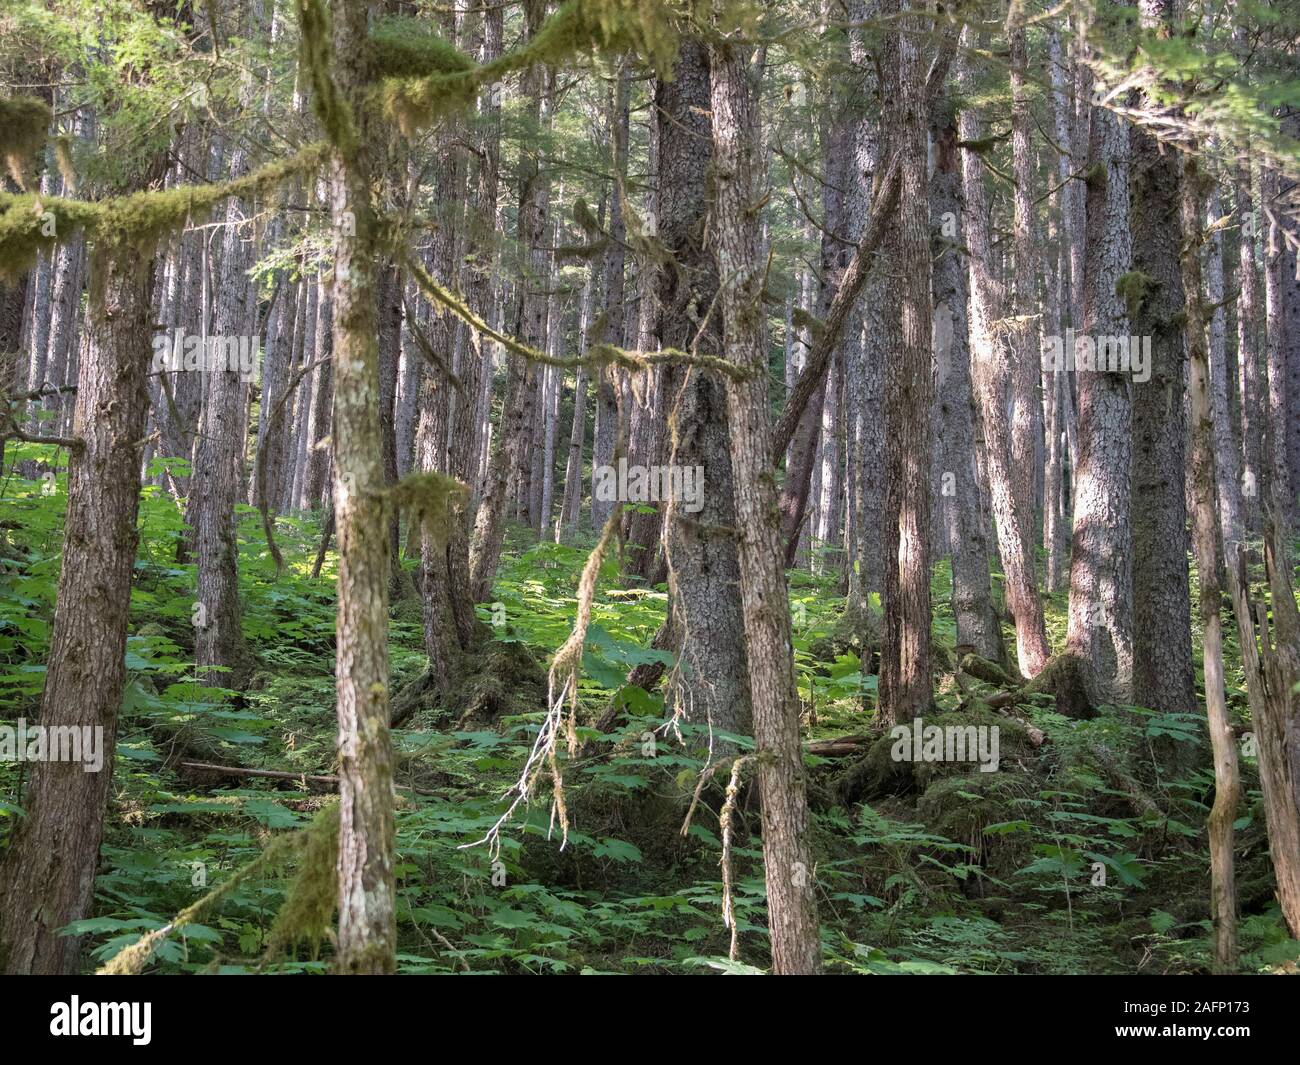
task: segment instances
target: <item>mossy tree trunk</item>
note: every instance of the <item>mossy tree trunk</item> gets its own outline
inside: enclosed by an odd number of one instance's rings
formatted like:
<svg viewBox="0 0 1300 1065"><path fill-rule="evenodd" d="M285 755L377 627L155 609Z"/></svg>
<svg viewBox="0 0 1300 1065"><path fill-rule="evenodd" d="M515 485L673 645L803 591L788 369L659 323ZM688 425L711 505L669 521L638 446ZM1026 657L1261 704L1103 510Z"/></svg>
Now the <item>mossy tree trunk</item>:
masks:
<svg viewBox="0 0 1300 1065"><path fill-rule="evenodd" d="M713 240L721 286L719 298L727 357L749 373L745 380L728 379L726 386L730 455L734 474L736 520L749 682L752 691L772 967L775 974L810 974L820 971L821 953L812 858L808 844L808 813L787 595L775 485L772 478L772 433L769 409L762 294L764 274L759 222L753 207L762 198L756 93L746 61L749 50L741 42L721 41L710 45L712 130L715 178Z"/></svg>
<svg viewBox="0 0 1300 1065"><path fill-rule="evenodd" d="M334 510L339 546L336 678L339 764L339 918L336 965L344 973L385 973L394 971L396 942L394 867L393 761L389 727L388 594L390 567L384 464L381 438L376 300L378 251L377 221L371 200L373 155L362 95L368 82L367 0L342 0L333 6L333 93L328 70L313 68L317 107L334 148L329 165L329 191L333 230L334 273L332 286L334 381L333 430L335 458ZM318 6L311 22L321 32ZM303 34L310 39L311 25L304 25Z"/></svg>

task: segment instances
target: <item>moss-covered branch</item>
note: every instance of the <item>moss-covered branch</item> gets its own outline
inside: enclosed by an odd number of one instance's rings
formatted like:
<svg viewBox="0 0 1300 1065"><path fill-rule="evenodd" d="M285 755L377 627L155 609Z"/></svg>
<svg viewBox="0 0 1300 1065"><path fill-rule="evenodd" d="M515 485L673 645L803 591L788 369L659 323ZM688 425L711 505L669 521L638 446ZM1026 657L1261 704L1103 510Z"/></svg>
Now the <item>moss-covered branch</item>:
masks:
<svg viewBox="0 0 1300 1065"><path fill-rule="evenodd" d="M390 77L375 85L374 100L407 136L442 116L468 107L482 88L537 63L559 64L579 53L602 50L636 52L662 70L670 70L677 46L674 5L657 0L565 0L525 44L485 64L473 64L449 45L426 50L422 61L446 66L423 78Z"/></svg>
<svg viewBox="0 0 1300 1065"><path fill-rule="evenodd" d="M439 284L410 253L400 248L397 253L426 297L449 310L482 335L500 344L513 354L545 365L568 369L584 366L591 368L612 364L632 372L648 370L654 366L672 363L717 371L738 380L745 380L749 375L745 370L721 357L675 349L665 349L655 352L635 352L607 343L592 343L585 355L572 357L553 356L495 328L474 312L460 296Z"/></svg>
<svg viewBox="0 0 1300 1065"><path fill-rule="evenodd" d="M27 194L19 195L0 193L0 277L20 275L33 264L38 250L66 242L79 230L91 241L144 245L185 222L193 213L204 211L231 197L251 197L276 187L289 177L315 169L325 158L326 146L318 143L304 148L287 159L275 162L231 181L207 185L187 185L165 190L147 191L95 202Z"/></svg>

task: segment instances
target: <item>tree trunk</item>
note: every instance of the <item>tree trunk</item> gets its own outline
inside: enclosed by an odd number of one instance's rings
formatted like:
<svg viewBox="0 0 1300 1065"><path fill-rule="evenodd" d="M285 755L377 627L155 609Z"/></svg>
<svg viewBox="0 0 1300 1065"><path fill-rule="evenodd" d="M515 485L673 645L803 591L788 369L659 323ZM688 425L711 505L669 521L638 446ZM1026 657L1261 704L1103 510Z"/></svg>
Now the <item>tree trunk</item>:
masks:
<svg viewBox="0 0 1300 1065"><path fill-rule="evenodd" d="M926 71L916 38L901 30L889 38L885 53L885 71L891 99L890 134L900 153L901 191L893 238L894 259L890 288L901 316L898 355L887 360L885 374L885 550L884 611L880 679L880 704L882 719L891 724L906 722L927 711L932 704L930 566L934 384L932 365L933 322L927 169Z"/></svg>
<svg viewBox="0 0 1300 1065"><path fill-rule="evenodd" d="M1067 650L1086 663L1090 702L1123 703L1131 698L1133 663L1131 513L1132 385L1122 364L1109 369L1101 365L1108 338L1120 338L1128 344L1129 323L1121 292L1121 279L1129 273L1132 257L1129 217L1128 130L1110 113L1098 107L1091 116L1085 238L1087 248L1083 295L1084 334L1095 347L1097 365L1077 367L1079 450L1075 480Z"/></svg>
<svg viewBox="0 0 1300 1065"><path fill-rule="evenodd" d="M251 284L246 274L252 260L251 246L239 229L248 215L243 202L234 198L226 203L216 314L207 367L200 377L206 388L204 415L198 438L191 491L190 511L197 564L195 663L205 684L240 689L251 661L242 633L237 567L238 551L235 508L240 499L245 453L245 399L247 386L237 368L214 364L212 354L224 345L228 359L231 342L250 341L256 309L249 310ZM246 153L238 147L231 158L230 172L241 177L248 169Z"/></svg>
<svg viewBox="0 0 1300 1065"><path fill-rule="evenodd" d="M1133 700L1138 705L1164 713L1192 711L1196 705L1192 654L1185 482L1186 439L1184 347L1182 319L1184 300L1179 261L1182 234L1179 216L1179 166L1177 156L1139 126L1130 127L1130 203L1134 273L1145 279L1131 309L1132 333L1151 337L1150 380L1133 387L1132 542L1133 623ZM1170 0L1140 0L1143 26L1167 33L1173 16Z"/></svg>
<svg viewBox="0 0 1300 1065"><path fill-rule="evenodd" d="M330 182L334 261L332 292L335 379L333 428L336 472L334 513L339 547L336 684L339 733L339 918L335 965L343 973L386 973L394 971L396 942L394 866L393 760L389 731L388 596L390 566L380 422L377 306L377 223L370 197L372 178L363 95L369 82L366 0L341 0L333 9L333 64L338 86L359 126L348 130L349 119L327 114L321 118L333 137ZM318 111L327 107L320 97L323 72L314 71Z"/></svg>
<svg viewBox="0 0 1300 1065"><path fill-rule="evenodd" d="M1180 203L1184 240L1180 257L1183 286L1187 299L1186 340L1190 361L1189 387L1192 442L1191 467L1193 495L1192 536L1199 582L1200 615L1204 632L1203 661L1207 722L1213 752L1215 795L1208 823L1211 870L1211 909L1215 941L1215 968L1228 972L1236 966L1236 896L1233 847L1235 817L1241 790L1236 742L1229 723L1224 684L1221 610L1223 591L1219 578L1221 565L1219 513L1216 500L1215 439L1200 254L1204 184L1193 155L1184 156Z"/></svg>
<svg viewBox="0 0 1300 1065"><path fill-rule="evenodd" d="M991 509L996 522L999 551L1005 577L1006 599L1016 624L1018 669L1028 678L1038 674L1050 656L1042 606L1037 589L1033 548L1034 526L1032 500L1025 493L1027 482L1013 477L1013 450L1005 428L1011 364L1025 356L1024 345L1011 342L1011 334L1028 326L1004 320L1006 300L1003 288L996 274L989 231L989 208L980 155L970 148L963 150L963 185L967 210L967 243L970 253L972 374L983 428ZM982 122L969 107L961 112L959 129L962 141L977 145L983 137ZM970 28L963 31L963 41L969 44L975 39Z"/></svg>
<svg viewBox="0 0 1300 1065"><path fill-rule="evenodd" d="M85 443L70 454L63 555L40 716L44 728L96 729L103 763L91 772L89 763L46 761L34 762L24 798L25 812L0 868L0 959L9 974L71 974L78 969L80 938L60 934L65 925L89 916L108 796L111 792L117 726L125 679L124 663L132 575L136 558L140 460L139 443L145 427L153 265L135 250L101 243L90 260L89 342L79 368L72 431Z"/></svg>
<svg viewBox="0 0 1300 1065"><path fill-rule="evenodd" d="M751 207L761 198L757 137L758 117L754 90L743 58L748 49L722 41L711 46L713 143L716 170L713 236L719 278L725 279L720 294L724 349L729 359L751 373L743 382L728 378L726 389L730 452L734 470L735 501L749 681L753 699L757 770L762 810L762 835L773 974L815 974L820 970L821 951L811 853L808 844L808 817L785 576L781 564L781 542L771 470L773 462L762 310L763 262L758 220Z"/></svg>

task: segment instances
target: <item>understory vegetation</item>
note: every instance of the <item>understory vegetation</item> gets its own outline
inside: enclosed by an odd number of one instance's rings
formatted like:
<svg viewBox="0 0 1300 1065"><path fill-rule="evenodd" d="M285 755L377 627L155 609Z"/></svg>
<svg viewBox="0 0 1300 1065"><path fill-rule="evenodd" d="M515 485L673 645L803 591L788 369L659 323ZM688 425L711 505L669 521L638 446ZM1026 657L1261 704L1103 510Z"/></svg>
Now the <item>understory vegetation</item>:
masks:
<svg viewBox="0 0 1300 1065"><path fill-rule="evenodd" d="M875 678L843 621L844 602L831 579L793 573L789 593L810 780L813 855L827 971L851 973L1187 973L1211 966L1205 825L1213 782L1202 717L1110 706L1081 721L1061 715L1048 695L995 711L987 704L1005 690L961 670L943 565L934 574L936 674L936 721L995 721L1002 731L1000 772L944 762L901 766L888 758L889 735L874 723ZM563 775L571 826L563 849L544 794L501 833L499 851L477 844L498 819L545 712L545 661L569 630L587 544L538 543L518 528L510 536L492 601L478 609L492 636L451 699L423 704L394 732L399 972L757 972L766 966L767 926L754 800L742 782L730 858L740 958L730 962L722 912L720 787L705 787L684 832L683 820L714 743L752 749L750 738L712 735L696 721L666 726L662 696L625 684L627 671L660 652L646 649L665 612L666 590L621 578L616 558L603 566L584 654L578 756ZM86 936L88 964L99 967L232 878L236 885L159 943L143 963L148 972L311 972L329 969L335 871L331 848L288 847L263 860L272 839L303 838L335 809L334 775L334 553L315 580L310 575L320 536L319 515L279 519L286 570L277 578L254 508L239 509L239 569L244 631L258 662L245 691L200 684L195 675L190 598L194 567L175 563L183 516L165 490L145 487L131 605L124 714L92 915L67 930ZM0 546L0 702L32 716L39 698L59 566L64 480L24 479L17 467L54 460L48 444L13 446L0 491L6 522ZM1295 971L1300 944L1289 938L1276 905L1253 760L1247 756L1236 840L1242 973ZM416 598L393 604L390 651L396 692L426 668ZM15 823L22 762L0 762L0 827ZM1249 723L1237 649L1229 639L1227 681L1234 721ZM1064 594L1045 600L1052 642L1064 638ZM618 725L607 735L590 725L616 699Z"/></svg>

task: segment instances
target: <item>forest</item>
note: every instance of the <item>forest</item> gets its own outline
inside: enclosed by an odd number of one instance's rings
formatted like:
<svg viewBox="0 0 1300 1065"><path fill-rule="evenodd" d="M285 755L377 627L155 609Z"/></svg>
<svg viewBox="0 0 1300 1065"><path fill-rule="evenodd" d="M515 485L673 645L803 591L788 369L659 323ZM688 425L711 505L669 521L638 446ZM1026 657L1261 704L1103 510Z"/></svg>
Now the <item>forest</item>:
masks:
<svg viewBox="0 0 1300 1065"><path fill-rule="evenodd" d="M1272 0L0 0L0 973L18 974L1300 975L1300 2Z"/></svg>

